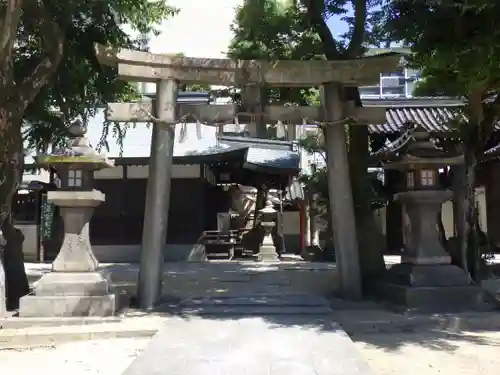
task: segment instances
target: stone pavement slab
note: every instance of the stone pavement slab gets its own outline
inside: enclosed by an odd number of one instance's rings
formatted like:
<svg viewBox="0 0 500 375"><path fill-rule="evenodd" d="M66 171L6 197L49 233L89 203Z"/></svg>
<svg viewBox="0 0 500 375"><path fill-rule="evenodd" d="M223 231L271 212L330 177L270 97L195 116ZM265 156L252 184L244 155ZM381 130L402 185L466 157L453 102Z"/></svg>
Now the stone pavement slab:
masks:
<svg viewBox="0 0 500 375"><path fill-rule="evenodd" d="M207 375L211 374L266 375L345 375L369 375L373 374L367 363L363 360L355 345L339 325L326 319L319 321L296 316L274 321L256 317L225 320L221 319L204 319L200 317L186 318L174 318L169 320L144 351L123 374L125 375Z"/></svg>
<svg viewBox="0 0 500 375"><path fill-rule="evenodd" d="M321 297L303 294L285 295L269 295L203 298L187 300L181 304L181 316L169 318L145 350L124 373L124 375L231 375L235 374L242 375L338 375L373 375L372 371L359 353L353 342L338 324L332 321L330 309L326 300ZM315 311L314 315L306 314L307 310Z"/></svg>

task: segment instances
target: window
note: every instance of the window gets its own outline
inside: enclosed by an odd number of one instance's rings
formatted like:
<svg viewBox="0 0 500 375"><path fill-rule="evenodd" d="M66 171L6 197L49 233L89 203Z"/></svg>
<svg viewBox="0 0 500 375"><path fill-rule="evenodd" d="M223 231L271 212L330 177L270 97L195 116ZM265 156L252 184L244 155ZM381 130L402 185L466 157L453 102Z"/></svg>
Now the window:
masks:
<svg viewBox="0 0 500 375"><path fill-rule="evenodd" d="M366 96L375 96L379 97L380 95L380 86L376 85L378 86L367 86L361 87L359 88L359 92L361 97Z"/></svg>
<svg viewBox="0 0 500 375"><path fill-rule="evenodd" d="M413 188L414 186L414 172L408 172L407 175L407 188Z"/></svg>
<svg viewBox="0 0 500 375"><path fill-rule="evenodd" d="M381 73L381 78L388 77L403 77L405 76L404 71L404 69L400 69L398 70L393 72L385 73Z"/></svg>
<svg viewBox="0 0 500 375"><path fill-rule="evenodd" d="M434 171L432 170L422 170L420 174L421 178L421 185L424 186L432 186L435 184L434 177Z"/></svg>
<svg viewBox="0 0 500 375"><path fill-rule="evenodd" d="M405 95L405 86L399 86L395 87L382 87L382 95L385 96L400 96L404 97Z"/></svg>
<svg viewBox="0 0 500 375"><path fill-rule="evenodd" d="M68 187L81 187L82 185L82 179L83 175L81 170L69 170L68 173Z"/></svg>
<svg viewBox="0 0 500 375"><path fill-rule="evenodd" d="M410 79L414 79L414 80L419 78L420 74L420 72L419 71L414 69L409 68L407 69L406 70L406 77Z"/></svg>
<svg viewBox="0 0 500 375"><path fill-rule="evenodd" d="M415 82L408 82L406 85L406 95L409 97L413 96L413 92L415 88Z"/></svg>
<svg viewBox="0 0 500 375"><path fill-rule="evenodd" d="M385 77L381 79L381 82L382 88L391 87L397 87L404 86L406 82L406 79L403 77Z"/></svg>

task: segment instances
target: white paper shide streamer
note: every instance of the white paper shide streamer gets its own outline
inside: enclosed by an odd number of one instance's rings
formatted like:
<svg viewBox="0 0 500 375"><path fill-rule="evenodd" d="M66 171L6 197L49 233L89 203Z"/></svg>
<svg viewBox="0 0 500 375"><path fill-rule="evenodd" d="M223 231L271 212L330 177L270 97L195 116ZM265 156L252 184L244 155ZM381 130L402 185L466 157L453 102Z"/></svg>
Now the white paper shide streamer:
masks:
<svg viewBox="0 0 500 375"><path fill-rule="evenodd" d="M187 128L188 124L185 122L184 122L180 124L180 130L179 139L179 143L183 143L186 141L187 137Z"/></svg>
<svg viewBox="0 0 500 375"><path fill-rule="evenodd" d="M202 138L202 125L200 121L198 119L196 122L196 135L198 140L201 140Z"/></svg>

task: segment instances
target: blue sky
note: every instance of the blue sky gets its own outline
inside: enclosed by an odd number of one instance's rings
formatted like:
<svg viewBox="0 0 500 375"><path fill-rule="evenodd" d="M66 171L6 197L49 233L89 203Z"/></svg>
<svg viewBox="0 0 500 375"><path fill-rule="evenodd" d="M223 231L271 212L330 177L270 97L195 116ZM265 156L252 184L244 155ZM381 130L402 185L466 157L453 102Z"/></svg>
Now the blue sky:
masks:
<svg viewBox="0 0 500 375"><path fill-rule="evenodd" d="M348 28L346 22L345 22L340 19L342 17L332 17L327 20L327 24L331 31L335 38L347 32ZM350 10L348 14L348 15L352 15L352 10Z"/></svg>

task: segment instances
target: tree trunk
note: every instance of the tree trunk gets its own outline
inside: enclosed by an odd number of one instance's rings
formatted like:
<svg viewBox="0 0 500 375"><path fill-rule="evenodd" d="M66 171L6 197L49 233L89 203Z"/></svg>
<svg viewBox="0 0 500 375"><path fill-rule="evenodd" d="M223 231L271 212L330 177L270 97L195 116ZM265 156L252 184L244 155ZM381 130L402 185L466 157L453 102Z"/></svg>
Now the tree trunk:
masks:
<svg viewBox="0 0 500 375"><path fill-rule="evenodd" d="M366 293L371 293L370 286L373 286L373 281L378 279L386 272L385 262L383 257L384 247L383 235L377 227L371 206L372 193L371 186L368 176L369 139L367 126L359 125L353 125L349 127L349 154L350 170L356 219L357 234L359 243L360 265L364 291Z"/></svg>
<svg viewBox="0 0 500 375"><path fill-rule="evenodd" d="M464 269L469 271L470 276L473 280L478 281L479 271L479 247L477 235L476 221L475 186L475 169L477 162L474 152L470 147L466 147L464 155L465 159L465 197L463 211L463 215L465 215L464 226L464 232L460 242L460 247Z"/></svg>
<svg viewBox="0 0 500 375"><path fill-rule="evenodd" d="M12 200L18 189L21 183L24 157L23 152L21 130L21 120L14 116L12 111L8 111L5 107L0 109L0 153L3 161L0 165L0 228L6 243L3 253L3 261L5 270L6 286L7 308L11 310L18 308L20 298L29 292L29 288L28 281L24 266L24 260L22 248L24 237L20 231L13 226L12 213Z"/></svg>
<svg viewBox="0 0 500 375"><path fill-rule="evenodd" d="M453 166L452 173L453 205L454 225L455 232L454 235L456 239L451 245L449 249L453 262L461 267L469 274L469 268L467 262L467 227L466 220L467 202L466 169L464 165Z"/></svg>

